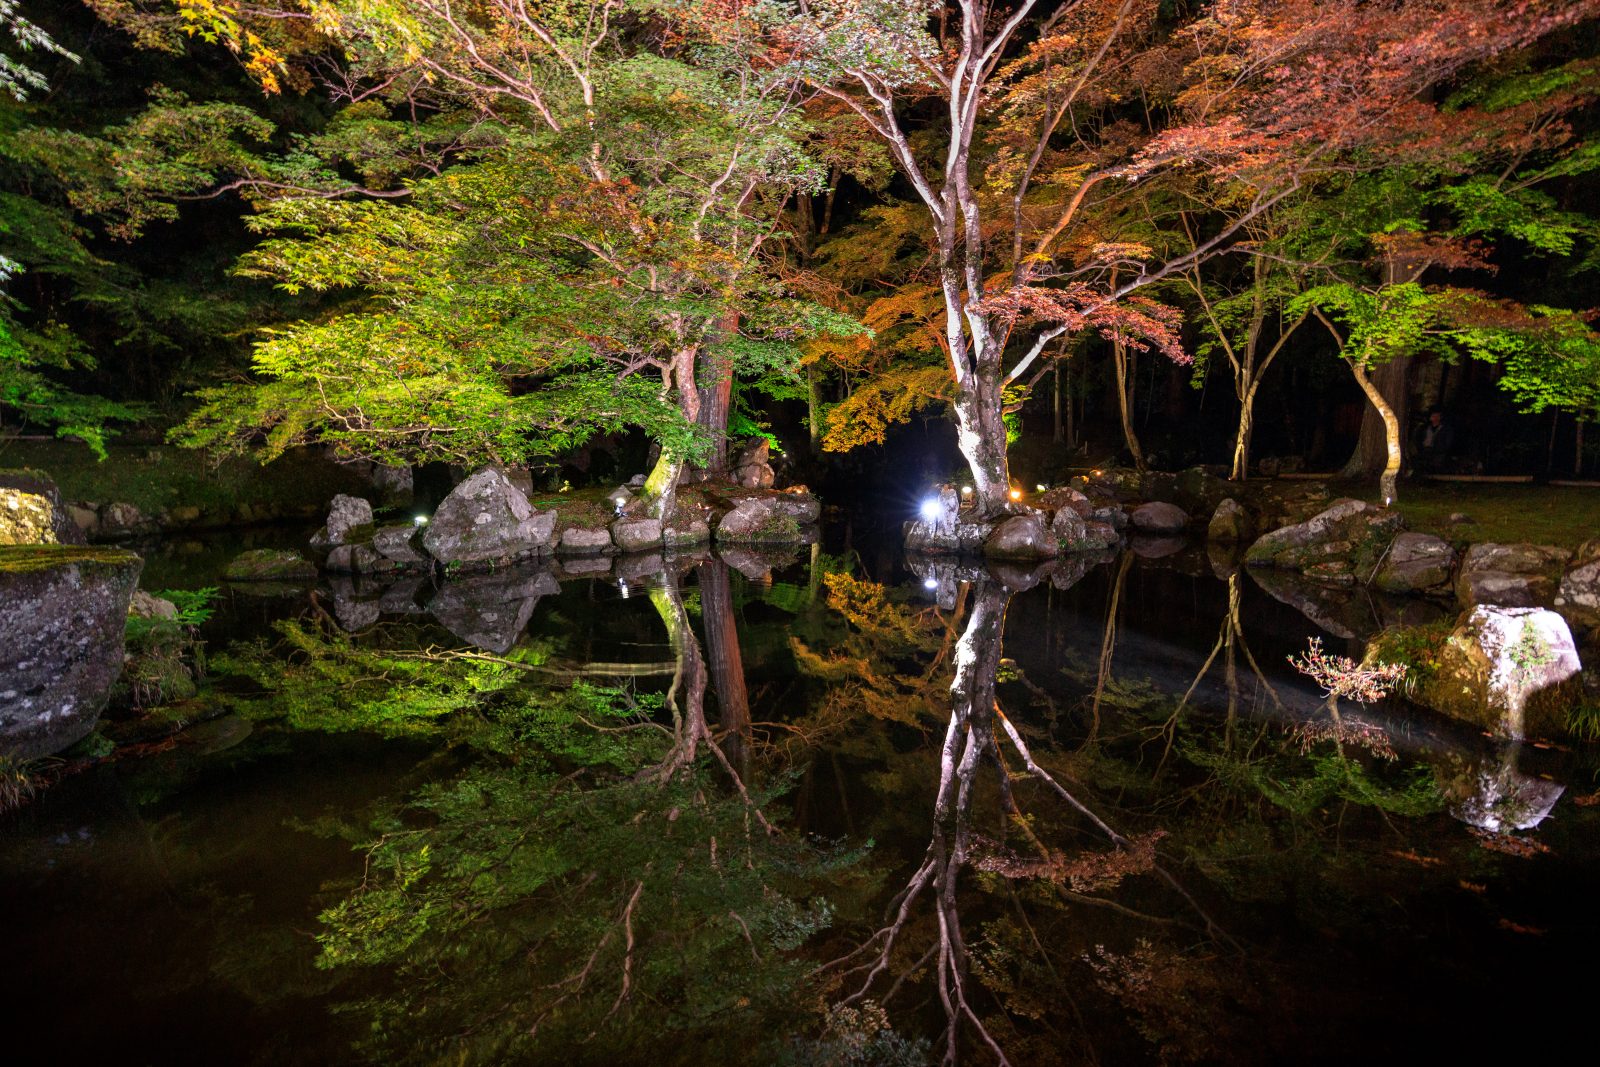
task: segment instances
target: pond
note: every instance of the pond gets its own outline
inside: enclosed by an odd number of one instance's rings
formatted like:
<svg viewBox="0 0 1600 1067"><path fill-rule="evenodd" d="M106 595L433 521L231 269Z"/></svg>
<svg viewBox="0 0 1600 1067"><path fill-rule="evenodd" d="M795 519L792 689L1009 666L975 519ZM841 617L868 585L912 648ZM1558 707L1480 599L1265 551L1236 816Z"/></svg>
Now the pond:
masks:
<svg viewBox="0 0 1600 1067"><path fill-rule="evenodd" d="M1287 662L1315 637L1349 655L1399 607L1272 587L1190 545L1159 544L1032 569L909 561L871 532L828 529L823 543L772 557L748 551L596 562L587 574L538 566L381 585L225 589L206 631L211 690L174 746L71 776L0 825L0 906L9 919L11 957L0 981L17 1048L35 1044L70 1062L209 1063L1250 1063L1467 1057L1509 1040L1526 1054L1586 1031L1584 983L1599 945L1600 822L1593 753L1500 744L1391 700L1334 706ZM209 585L237 546L150 545L146 587Z"/></svg>

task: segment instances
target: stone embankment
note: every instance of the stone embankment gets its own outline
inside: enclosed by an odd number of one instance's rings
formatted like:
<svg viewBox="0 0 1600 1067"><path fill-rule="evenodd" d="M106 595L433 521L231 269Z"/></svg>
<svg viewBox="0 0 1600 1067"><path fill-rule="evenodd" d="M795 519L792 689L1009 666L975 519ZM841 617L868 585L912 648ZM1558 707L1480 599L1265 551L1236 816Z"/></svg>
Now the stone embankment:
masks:
<svg viewBox="0 0 1600 1067"><path fill-rule="evenodd" d="M704 483L680 487L675 511L664 520L647 512L637 484L618 487L601 502L583 499L535 500L504 471L489 466L461 481L431 514L402 523L379 524L369 500L342 494L334 498L324 526L314 535L309 546L315 562L296 553L267 550L247 553L232 562L224 576L231 581L303 581L320 571L334 574L375 575L429 571L438 566L452 571L494 568L541 557L589 558L687 548L716 542L719 546L803 543L820 516L822 505L801 486L784 490Z"/></svg>

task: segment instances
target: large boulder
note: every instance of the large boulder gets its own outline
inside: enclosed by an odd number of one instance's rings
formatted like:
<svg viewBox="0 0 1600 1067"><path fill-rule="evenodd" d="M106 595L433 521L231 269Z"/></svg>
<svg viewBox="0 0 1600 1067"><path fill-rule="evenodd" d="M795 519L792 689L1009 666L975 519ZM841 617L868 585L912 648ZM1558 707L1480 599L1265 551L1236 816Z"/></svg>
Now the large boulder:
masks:
<svg viewBox="0 0 1600 1067"><path fill-rule="evenodd" d="M327 571L338 574L378 574L398 569L400 564L382 555L369 544L346 544L335 547L328 556L325 565Z"/></svg>
<svg viewBox="0 0 1600 1067"><path fill-rule="evenodd" d="M1061 508L1070 508L1083 518L1089 518L1095 507L1086 495L1072 487L1059 487L1047 491L1032 499L1033 506L1054 516Z"/></svg>
<svg viewBox="0 0 1600 1067"><path fill-rule="evenodd" d="M1555 600L1563 568L1572 554L1570 550L1556 546L1521 544L1482 543L1471 546L1463 557L1455 588L1457 597L1464 606L1489 605L1507 607L1550 606Z"/></svg>
<svg viewBox="0 0 1600 1067"><path fill-rule="evenodd" d="M634 553L660 548L663 537L663 525L659 519L641 516L628 516L616 520L611 527L611 537L617 548L624 553Z"/></svg>
<svg viewBox="0 0 1600 1067"><path fill-rule="evenodd" d="M1158 534L1176 534L1185 531L1189 522L1189 515L1176 505L1159 501L1153 501L1141 505L1132 511L1131 522L1134 529L1143 533Z"/></svg>
<svg viewBox="0 0 1600 1067"><path fill-rule="evenodd" d="M664 548L673 549L689 549L710 544L712 537L712 532L708 521L696 515L679 515L663 525L661 533L661 541Z"/></svg>
<svg viewBox="0 0 1600 1067"><path fill-rule="evenodd" d="M774 498L775 504L779 510L793 518L802 525L814 523L821 519L821 502L802 487L791 487Z"/></svg>
<svg viewBox="0 0 1600 1067"><path fill-rule="evenodd" d="M1246 564L1297 570L1316 580L1336 584L1364 583L1372 578L1380 561L1404 524L1397 512L1353 499L1343 499L1306 521L1269 532L1256 540L1244 555Z"/></svg>
<svg viewBox="0 0 1600 1067"><path fill-rule="evenodd" d="M1581 625L1593 627L1600 626L1600 557L1588 562L1580 562L1562 577L1555 602L1555 607L1570 619ZM1577 559L1581 561L1584 557L1581 551Z"/></svg>
<svg viewBox="0 0 1600 1067"><path fill-rule="evenodd" d="M1045 523L1043 517L1036 513L1025 513L1007 518L998 525L984 542L983 551L986 557L1004 559L1041 560L1056 558L1060 550L1058 540Z"/></svg>
<svg viewBox="0 0 1600 1067"><path fill-rule="evenodd" d="M1107 524L1091 520L1086 520L1076 508L1066 504L1056 511L1051 521L1050 527L1061 551L1071 553L1099 551L1116 545L1120 539L1118 533Z"/></svg>
<svg viewBox="0 0 1600 1067"><path fill-rule="evenodd" d="M329 548L364 539L369 533L374 521L371 504L365 499L341 493L333 497L324 527L312 537L312 546L319 548Z"/></svg>
<svg viewBox="0 0 1600 1067"><path fill-rule="evenodd" d="M143 561L136 554L119 550L60 545L0 546L0 712L0 753L21 760L56 753L91 733L123 668L125 623Z"/></svg>
<svg viewBox="0 0 1600 1067"><path fill-rule="evenodd" d="M722 515L715 527L716 540L720 543L756 543L795 542L801 539L800 523L787 510L778 496L745 497L731 510Z"/></svg>
<svg viewBox="0 0 1600 1067"><path fill-rule="evenodd" d="M400 566L425 566L429 561L429 557L419 546L420 530L413 524L397 524L379 528L373 534L371 548L386 559Z"/></svg>
<svg viewBox="0 0 1600 1067"><path fill-rule="evenodd" d="M604 555L615 551L610 530L603 527L597 528L573 525L562 530L557 548L557 552L563 555L580 556Z"/></svg>
<svg viewBox="0 0 1600 1067"><path fill-rule="evenodd" d="M46 475L31 470L0 470L0 545L35 544L85 544L85 535L68 508L64 507L56 484Z"/></svg>
<svg viewBox="0 0 1600 1067"><path fill-rule="evenodd" d="M102 506L98 511L97 536L107 539L123 539L158 533L158 525L135 505L124 502L113 502Z"/></svg>
<svg viewBox="0 0 1600 1067"><path fill-rule="evenodd" d="M765 438L752 438L743 443L729 458L729 471L736 484L749 488L770 489L776 479L770 463L770 444Z"/></svg>
<svg viewBox="0 0 1600 1067"><path fill-rule="evenodd" d="M1207 527L1207 541L1222 544L1240 544L1248 542L1253 538L1255 529L1250 513L1236 500L1230 497L1223 500L1217 506Z"/></svg>
<svg viewBox="0 0 1600 1067"><path fill-rule="evenodd" d="M514 559L549 551L556 520L555 510L536 512L526 495L511 482L504 472L492 467L480 470L456 486L441 503L429 523L423 537L423 546L434 559L447 564L465 564Z"/></svg>
<svg viewBox="0 0 1600 1067"><path fill-rule="evenodd" d="M1561 616L1548 609L1477 605L1466 615L1436 653L1436 666L1416 688L1417 701L1504 737L1516 739L1562 737L1566 732L1569 713L1581 698L1580 663L1569 628Z"/></svg>
<svg viewBox="0 0 1600 1067"><path fill-rule="evenodd" d="M227 564L222 577L229 582L275 582L280 581L299 582L313 580L318 576L317 566L292 550L258 549L244 552Z"/></svg>
<svg viewBox="0 0 1600 1067"><path fill-rule="evenodd" d="M1424 594L1448 592L1450 578L1456 559L1455 550L1450 544L1437 536L1416 532L1404 532L1396 536L1374 579L1374 584L1383 591L1400 594Z"/></svg>

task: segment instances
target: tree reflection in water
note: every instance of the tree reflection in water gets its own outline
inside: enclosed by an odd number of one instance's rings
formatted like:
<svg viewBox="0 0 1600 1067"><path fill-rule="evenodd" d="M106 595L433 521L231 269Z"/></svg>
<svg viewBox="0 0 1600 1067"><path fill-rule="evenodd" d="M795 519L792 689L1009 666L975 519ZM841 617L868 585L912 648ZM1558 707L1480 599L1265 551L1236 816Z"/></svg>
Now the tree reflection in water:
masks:
<svg viewBox="0 0 1600 1067"><path fill-rule="evenodd" d="M977 1003L973 954L964 931L959 887L969 868L1014 879L1040 879L1083 901L1088 889L1110 889L1129 876L1152 871L1180 895L1200 918L1206 937L1227 944L1228 937L1156 861L1154 847L1159 831L1132 840L1114 829L1037 761L1023 733L1001 707L997 694L1006 611L1015 592L1038 581L1041 572L992 573L983 566L938 562L919 566L925 586L949 607L965 606L968 618L955 647L949 716L940 752L931 837L923 860L888 907L889 920L848 953L825 966L847 990L839 1005L867 1004L876 993L886 1005L910 978L929 967L945 1019L941 1061L951 1065L962 1059L962 1029L967 1026L999 1064L1013 1062ZM1041 839L1015 796L1007 755L1113 848L1070 858ZM973 807L987 767L1007 825L1020 834L1032 856L1025 859L980 835ZM937 920L927 946L906 965L896 966L897 950L925 899ZM1091 732L1099 727L1098 702L1092 713ZM1102 673L1109 668L1109 651L1102 659ZM1119 567L1117 591L1127 571ZM1048 964L1048 952L1033 939Z"/></svg>
<svg viewBox="0 0 1600 1067"><path fill-rule="evenodd" d="M364 876L337 887L322 917L321 962L370 1031L366 1052L380 1062L701 1062L709 1058L794 1064L1041 1063L1204 1058L1238 1040L1259 1051L1278 1038L1246 1030L1274 983L1302 963L1262 951L1286 929L1365 936L1379 901L1405 901L1421 877L1396 836L1443 805L1432 769L1307 729L1330 714L1319 693L1247 647L1239 579L1229 581L1216 630L1190 648L1105 607L1145 602L1149 572L1125 559L1096 573L1076 560L1036 570L920 563L913 588L883 585L820 553L800 583L742 552L742 584L719 558L627 560L627 583L648 593L624 605L601 579L543 599L534 627L494 650L453 647L423 621L385 622L348 636L323 615L282 624L294 652L232 665L269 690L256 709L305 729L370 729L435 738L443 750L426 765L432 784L331 829L360 844ZM1523 826L1547 813L1555 798L1463 762L1461 810L1494 793L1496 825ZM1050 603L1069 603L1058 642L1012 633L1034 679L1002 654L1008 612L1025 631ZM575 609L605 620L591 634L563 636ZM1013 600L1046 579L1054 599ZM1089 571L1108 594L1070 588ZM662 648L631 665L619 648ZM1454 887L1450 867L1427 868L1427 876Z"/></svg>

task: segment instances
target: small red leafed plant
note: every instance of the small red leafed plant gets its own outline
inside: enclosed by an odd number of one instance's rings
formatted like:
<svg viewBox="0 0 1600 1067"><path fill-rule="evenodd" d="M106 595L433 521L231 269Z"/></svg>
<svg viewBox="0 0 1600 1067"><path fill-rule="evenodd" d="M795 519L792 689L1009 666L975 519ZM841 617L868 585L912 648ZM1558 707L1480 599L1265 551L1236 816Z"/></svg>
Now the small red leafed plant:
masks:
<svg viewBox="0 0 1600 1067"><path fill-rule="evenodd" d="M1323 651L1320 638L1312 638L1306 651L1300 655L1287 657L1291 665L1317 683L1329 698L1345 697L1361 703L1371 703L1383 698L1405 678L1406 668L1403 664L1362 664L1344 656L1327 654Z"/></svg>

